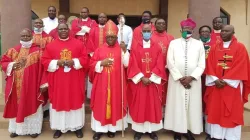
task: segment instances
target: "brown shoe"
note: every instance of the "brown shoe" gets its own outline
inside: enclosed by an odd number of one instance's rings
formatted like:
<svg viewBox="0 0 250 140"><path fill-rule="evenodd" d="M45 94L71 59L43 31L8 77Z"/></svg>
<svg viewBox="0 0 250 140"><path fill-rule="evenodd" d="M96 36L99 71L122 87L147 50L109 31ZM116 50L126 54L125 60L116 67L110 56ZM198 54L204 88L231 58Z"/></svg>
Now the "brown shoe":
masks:
<svg viewBox="0 0 250 140"><path fill-rule="evenodd" d="M32 138L36 138L40 135L38 134L34 134L30 135Z"/></svg>
<svg viewBox="0 0 250 140"><path fill-rule="evenodd" d="M61 137L62 133L60 130L56 130L56 132L54 134L53 138L56 139L60 137Z"/></svg>

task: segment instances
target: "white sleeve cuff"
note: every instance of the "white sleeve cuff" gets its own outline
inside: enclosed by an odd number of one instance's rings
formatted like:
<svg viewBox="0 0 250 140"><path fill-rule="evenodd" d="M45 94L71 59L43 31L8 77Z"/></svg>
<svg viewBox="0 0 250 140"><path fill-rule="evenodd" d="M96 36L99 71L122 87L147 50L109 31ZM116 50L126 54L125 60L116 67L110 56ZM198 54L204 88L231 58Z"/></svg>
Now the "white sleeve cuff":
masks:
<svg viewBox="0 0 250 140"><path fill-rule="evenodd" d="M14 62L10 62L7 67L7 71L6 74L7 76L11 76L11 71L12 73L13 65L16 63Z"/></svg>
<svg viewBox="0 0 250 140"><path fill-rule="evenodd" d="M81 69L82 68L82 64L81 66L79 59L75 58L73 59L74 63L74 66L73 67L77 70Z"/></svg>
<svg viewBox="0 0 250 140"><path fill-rule="evenodd" d="M228 85L234 88L237 88L239 85L241 81L242 80L233 80L227 79L223 79Z"/></svg>
<svg viewBox="0 0 250 140"><path fill-rule="evenodd" d="M215 76L209 75L207 75L206 78L206 86L214 86L215 85L215 81L219 79Z"/></svg>
<svg viewBox="0 0 250 140"><path fill-rule="evenodd" d="M152 73L149 79L150 81L156 83L157 84L161 84L161 77L157 76L156 74Z"/></svg>
<svg viewBox="0 0 250 140"><path fill-rule="evenodd" d="M46 83L42 85L39 87L42 88L48 87L48 83Z"/></svg>
<svg viewBox="0 0 250 140"><path fill-rule="evenodd" d="M101 66L101 61L99 61L96 63L95 70L97 73L101 73L103 70L103 66Z"/></svg>
<svg viewBox="0 0 250 140"><path fill-rule="evenodd" d="M52 60L50 63L47 71L50 72L55 72L59 67L57 64L58 60Z"/></svg>
<svg viewBox="0 0 250 140"><path fill-rule="evenodd" d="M93 57L94 53L95 52L93 52L89 53L90 56Z"/></svg>
<svg viewBox="0 0 250 140"><path fill-rule="evenodd" d="M130 55L128 51L127 50L125 54L122 50L122 54L123 64L125 67L128 67L129 63L129 59Z"/></svg>
<svg viewBox="0 0 250 140"><path fill-rule="evenodd" d="M133 77L132 80L135 84L139 83L142 77L144 77L143 73L139 73Z"/></svg>

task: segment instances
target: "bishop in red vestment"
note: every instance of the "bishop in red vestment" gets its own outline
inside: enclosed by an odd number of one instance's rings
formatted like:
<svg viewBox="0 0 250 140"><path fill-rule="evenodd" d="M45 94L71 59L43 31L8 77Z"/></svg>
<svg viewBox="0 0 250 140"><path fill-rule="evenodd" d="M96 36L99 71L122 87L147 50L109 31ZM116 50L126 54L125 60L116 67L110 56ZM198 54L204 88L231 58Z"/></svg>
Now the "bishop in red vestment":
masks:
<svg viewBox="0 0 250 140"><path fill-rule="evenodd" d="M234 32L234 27L230 25L227 25L222 28L221 35L222 40L213 47L211 49L207 62L206 80L207 90L205 96L206 107L207 121L206 132L210 134L211 138L222 139L235 139L240 140L241 134L241 126L244 125L243 112L244 114L244 104L248 100L250 75L249 58L247 51L245 47L242 43L238 42L236 38L233 36Z"/></svg>
<svg viewBox="0 0 250 140"><path fill-rule="evenodd" d="M127 128L126 113L127 108L126 99L126 80L125 69L128 65L129 58L129 54L124 43L123 47L118 44L117 39L118 28L115 23L110 20L105 24L106 35L106 41L101 47L96 49L92 58L91 57L90 69L91 81L93 81L93 86L91 96L92 119L91 124L91 128L97 133L92 137L96 140L100 139L100 138L103 133L107 133L110 138L115 137L115 132ZM124 126L121 124L124 123Z"/></svg>
<svg viewBox="0 0 250 140"><path fill-rule="evenodd" d="M142 32L143 36L143 40L137 40L137 44L134 44L132 47L128 70L129 85L127 95L128 99L129 111L129 122L132 123L132 129L136 131L135 138L139 140L144 133L149 133L152 139L157 139L157 135L153 132L159 130L163 128L162 119L162 85L166 80L166 75L163 57L162 50L153 40L150 40L152 34L151 25L147 24L143 26Z"/></svg>
<svg viewBox="0 0 250 140"><path fill-rule="evenodd" d="M156 30L152 36L152 39L156 44L162 51L163 56L164 66L168 65L166 61L168 48L171 41L174 40L174 37L166 32L166 24L164 19L160 18L156 20L155 23ZM162 102L164 106L166 104L167 92L167 81L163 86L163 95ZM169 72L167 68L165 71L166 71L167 79L168 79Z"/></svg>
<svg viewBox="0 0 250 140"><path fill-rule="evenodd" d="M74 38L69 37L69 32L67 24L63 23L58 26L58 32L60 38L47 45L42 58L42 63L48 72L49 98L51 103L50 108L50 123L51 129L55 130L54 139L60 137L62 133L69 131L75 132L77 137L79 138L83 137L81 128L83 127L84 123L84 102L85 98L84 93L84 80L85 70L88 66L88 60L86 52L86 47L78 40Z"/></svg>
<svg viewBox="0 0 250 140"><path fill-rule="evenodd" d="M151 25L150 19L151 21L152 13L149 11L144 11L142 14L142 22L139 26L134 29L133 36L132 44L131 48L133 45L133 44L137 44L137 42L135 42L143 39L142 34L142 29L145 23L146 24L150 24L152 32L156 31L155 30L155 27L152 23Z"/></svg>
<svg viewBox="0 0 250 140"><path fill-rule="evenodd" d="M40 51L39 47L32 43L32 33L29 29L24 29L21 33L20 43L21 44L9 49L2 57L1 62L2 69L6 74L5 101L5 107L3 117L9 119L9 132L11 133L10 137L15 137L19 135L30 135L34 138L38 136L41 132L43 117L42 102L43 104L43 96L39 89L42 85L40 82L42 77L42 73L40 67Z"/></svg>
<svg viewBox="0 0 250 140"><path fill-rule="evenodd" d="M97 26L97 25L96 21L90 18L89 15L89 9L86 7L82 8L82 9L80 13L80 18L77 18L72 21L71 29L72 31L72 35L76 38L78 39L86 45L86 44L88 40L89 34L91 29Z"/></svg>

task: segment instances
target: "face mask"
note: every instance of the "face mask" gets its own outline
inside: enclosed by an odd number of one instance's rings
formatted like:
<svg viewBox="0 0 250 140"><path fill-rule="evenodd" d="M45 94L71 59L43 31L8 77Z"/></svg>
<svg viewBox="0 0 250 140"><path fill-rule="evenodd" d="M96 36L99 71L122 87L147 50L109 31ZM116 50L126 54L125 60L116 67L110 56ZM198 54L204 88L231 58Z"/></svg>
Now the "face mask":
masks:
<svg viewBox="0 0 250 140"><path fill-rule="evenodd" d="M41 33L43 30L43 28L38 28L34 27L34 32L37 33Z"/></svg>
<svg viewBox="0 0 250 140"><path fill-rule="evenodd" d="M28 41L29 42L25 42L21 40L20 39L20 43L23 47L27 48L31 47L31 46L33 42L32 40Z"/></svg>
<svg viewBox="0 0 250 140"><path fill-rule="evenodd" d="M206 37L201 36L200 38L202 42L206 43L207 42L210 40L210 37L204 38Z"/></svg>
<svg viewBox="0 0 250 140"><path fill-rule="evenodd" d="M147 24L150 23L150 19L148 18L142 18L142 22L143 24Z"/></svg>
<svg viewBox="0 0 250 140"><path fill-rule="evenodd" d="M192 32L188 31L183 31L182 33L182 37L185 39L190 38L192 36Z"/></svg>
<svg viewBox="0 0 250 140"><path fill-rule="evenodd" d="M149 40L151 37L151 32L146 32L144 33L143 34L143 39L145 40Z"/></svg>

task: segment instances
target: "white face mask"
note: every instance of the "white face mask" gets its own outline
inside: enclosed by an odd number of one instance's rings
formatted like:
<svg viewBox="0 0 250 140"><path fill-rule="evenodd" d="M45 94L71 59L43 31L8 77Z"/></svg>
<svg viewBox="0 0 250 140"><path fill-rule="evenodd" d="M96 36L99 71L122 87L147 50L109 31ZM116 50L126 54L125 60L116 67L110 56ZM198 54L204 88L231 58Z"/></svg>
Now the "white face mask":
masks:
<svg viewBox="0 0 250 140"><path fill-rule="evenodd" d="M35 34L41 34L43 32L43 28L38 28L34 27L34 30Z"/></svg>
<svg viewBox="0 0 250 140"><path fill-rule="evenodd" d="M22 47L27 48L31 47L33 42L33 40L31 40L27 42L21 41L20 39L20 45L21 43Z"/></svg>

